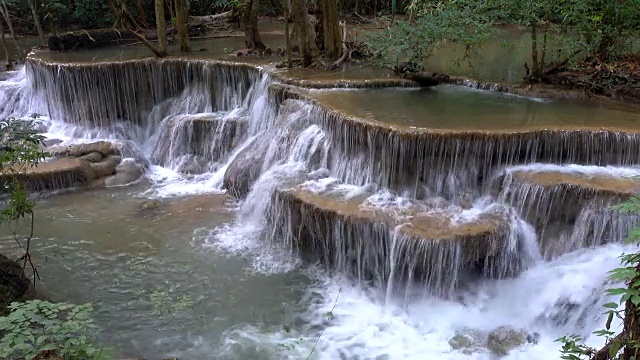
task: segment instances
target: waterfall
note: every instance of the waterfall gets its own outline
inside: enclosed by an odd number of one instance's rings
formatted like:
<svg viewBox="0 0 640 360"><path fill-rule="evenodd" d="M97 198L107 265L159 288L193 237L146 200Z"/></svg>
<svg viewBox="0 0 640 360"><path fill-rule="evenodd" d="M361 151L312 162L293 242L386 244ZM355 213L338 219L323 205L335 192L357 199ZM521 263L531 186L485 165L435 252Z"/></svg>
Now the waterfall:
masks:
<svg viewBox="0 0 640 360"><path fill-rule="evenodd" d="M640 146L640 135L602 130L495 132L443 132L397 126L350 116L325 105L297 87L282 82L257 66L220 61L176 59L152 59L90 64L48 62L32 56L14 77L0 83L0 116L25 117L38 112L48 122L49 134L70 142L101 138L124 143L128 155L149 163L154 194L163 196L219 190L244 199L238 212L237 226L247 226L262 242L351 276L357 283L382 289L388 301L398 294L407 301L417 293L450 299L459 288L478 278L504 279L514 277L541 262L579 249L619 241L638 220L607 208L623 199L622 194L581 187L569 182L556 185L523 181L517 171L529 171L532 163L548 163L558 167L578 166L607 173L636 164Z"/></svg>

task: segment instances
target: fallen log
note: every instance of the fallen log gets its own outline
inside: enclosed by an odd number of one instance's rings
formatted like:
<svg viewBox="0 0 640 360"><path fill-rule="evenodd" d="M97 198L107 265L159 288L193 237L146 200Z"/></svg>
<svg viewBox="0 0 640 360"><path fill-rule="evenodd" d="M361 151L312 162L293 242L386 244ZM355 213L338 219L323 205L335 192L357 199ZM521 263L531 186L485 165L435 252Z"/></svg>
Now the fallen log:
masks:
<svg viewBox="0 0 640 360"><path fill-rule="evenodd" d="M228 11L223 13L214 15L200 16L190 16L190 25L206 25L211 23L227 21L233 17L233 11Z"/></svg>

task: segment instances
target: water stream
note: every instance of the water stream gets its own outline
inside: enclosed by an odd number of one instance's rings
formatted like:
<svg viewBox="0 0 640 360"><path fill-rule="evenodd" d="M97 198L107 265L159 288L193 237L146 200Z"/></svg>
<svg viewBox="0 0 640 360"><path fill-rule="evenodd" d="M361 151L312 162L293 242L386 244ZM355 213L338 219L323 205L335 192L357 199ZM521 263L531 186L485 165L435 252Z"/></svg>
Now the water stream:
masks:
<svg viewBox="0 0 640 360"><path fill-rule="evenodd" d="M491 359L496 356L480 344L469 353L451 348L448 340L468 328L483 334L506 324L536 335L534 340L509 352L508 359L559 359L557 337L570 333L586 336L597 347L598 339L588 335L601 326L606 273L617 265L620 253L630 250L620 240L633 218L615 231L580 232L594 242L571 241L587 221L603 220L601 212L580 218L582 202L560 226L566 233L550 238L550 221L535 222L525 204L552 206L556 201L520 187L516 173L555 165L562 172L618 177L636 173L640 117L630 111L566 102L544 102L447 86L430 90L314 91L284 99L267 67L196 59L138 60L99 64L55 63L32 57L25 67L0 84L0 117L40 115L48 136L70 143L104 139L124 143L123 155L149 165L145 181L132 187L77 191L45 197L38 205L34 254L42 269L44 290L57 300L94 303L105 341L124 357L199 359L302 359L314 348L315 359ZM473 231L486 225L472 244L447 238L442 232ZM12 253L12 240L4 236L0 251ZM548 131L553 125L572 127L581 131ZM605 120L612 130L590 132ZM562 246L551 247L544 241L562 242ZM234 201L226 192L242 198Z"/></svg>

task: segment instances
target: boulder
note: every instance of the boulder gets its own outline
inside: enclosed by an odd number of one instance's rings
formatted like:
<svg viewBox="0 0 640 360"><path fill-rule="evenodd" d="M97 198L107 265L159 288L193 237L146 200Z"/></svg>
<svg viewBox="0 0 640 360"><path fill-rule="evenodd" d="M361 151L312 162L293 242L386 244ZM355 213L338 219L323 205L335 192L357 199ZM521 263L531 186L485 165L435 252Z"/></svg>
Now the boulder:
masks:
<svg viewBox="0 0 640 360"><path fill-rule="evenodd" d="M109 177L105 180L105 186L123 186L134 182L141 178L144 172L143 167L131 159L125 159L115 168L116 174Z"/></svg>
<svg viewBox="0 0 640 360"><path fill-rule="evenodd" d="M56 146L46 149L52 156L61 157L69 156L72 157L80 157L94 152L98 152L104 156L120 153L114 143L103 141L96 141L98 142L78 144L66 146Z"/></svg>
<svg viewBox="0 0 640 360"><path fill-rule="evenodd" d="M29 291L31 283L25 274L21 266L13 260L10 259L0 254L0 316L5 315L8 311L7 306L15 301L19 300L25 296Z"/></svg>
<svg viewBox="0 0 640 360"><path fill-rule="evenodd" d="M15 166L9 169L3 169L0 173L0 183L7 183L15 179L24 185L27 190L34 191L55 190L87 185L95 178L95 174L88 162L77 158L54 158L32 167L19 167Z"/></svg>
<svg viewBox="0 0 640 360"><path fill-rule="evenodd" d="M204 157L198 156L193 156L180 165L179 171L186 174L200 174L204 173L207 169L207 161Z"/></svg>
<svg viewBox="0 0 640 360"><path fill-rule="evenodd" d="M228 166L225 172L223 182L224 187L233 197L243 198L248 194L252 186L261 174L262 167L266 154L266 148L258 145L258 143L254 142L242 150L237 155Z"/></svg>
<svg viewBox="0 0 640 360"><path fill-rule="evenodd" d="M115 155L110 155L105 157L102 161L95 163L90 163L90 166L93 172L95 178L100 178L105 177L111 175L115 172L117 167L121 160L119 156Z"/></svg>
<svg viewBox="0 0 640 360"><path fill-rule="evenodd" d="M80 159L87 161L92 163L99 162L104 158L103 154L97 151L95 151L88 154L80 156Z"/></svg>
<svg viewBox="0 0 640 360"><path fill-rule="evenodd" d="M506 356L511 351L516 348L526 344L529 342L530 338L529 334L525 330L517 329L507 326L502 326L490 332L487 338L487 346L492 353L501 356Z"/></svg>
<svg viewBox="0 0 640 360"><path fill-rule="evenodd" d="M459 350L466 354L470 354L484 347L486 342L486 334L476 329L465 328L457 331L456 332L455 336L450 339L448 343L455 350Z"/></svg>

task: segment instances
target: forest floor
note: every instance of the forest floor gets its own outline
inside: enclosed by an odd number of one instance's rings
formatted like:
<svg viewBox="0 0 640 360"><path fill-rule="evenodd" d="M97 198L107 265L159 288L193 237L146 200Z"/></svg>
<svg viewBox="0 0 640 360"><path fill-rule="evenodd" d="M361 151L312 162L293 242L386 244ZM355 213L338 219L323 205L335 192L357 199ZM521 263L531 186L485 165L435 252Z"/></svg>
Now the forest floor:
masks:
<svg viewBox="0 0 640 360"><path fill-rule="evenodd" d="M588 94L599 95L614 98L619 100L640 102L640 53L626 55L618 60L605 63L596 60L586 62L562 72L550 76L544 81L550 84L568 88L584 90Z"/></svg>

